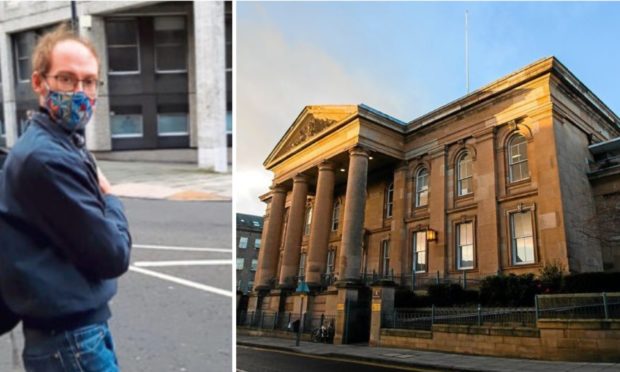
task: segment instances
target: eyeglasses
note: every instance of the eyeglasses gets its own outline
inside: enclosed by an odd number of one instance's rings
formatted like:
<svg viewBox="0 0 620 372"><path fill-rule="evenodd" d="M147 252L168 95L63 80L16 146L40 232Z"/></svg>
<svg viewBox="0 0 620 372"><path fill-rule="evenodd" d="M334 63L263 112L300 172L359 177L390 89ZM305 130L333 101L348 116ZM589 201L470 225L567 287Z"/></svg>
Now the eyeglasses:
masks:
<svg viewBox="0 0 620 372"><path fill-rule="evenodd" d="M98 91L99 87L103 85L103 81L93 78L87 78L82 80L78 79L75 75L66 73L60 73L53 76L47 76L43 75L44 78L53 78L57 83L58 88L63 91L67 92L76 90L80 81L82 84L83 90L88 96L92 97L96 96Z"/></svg>

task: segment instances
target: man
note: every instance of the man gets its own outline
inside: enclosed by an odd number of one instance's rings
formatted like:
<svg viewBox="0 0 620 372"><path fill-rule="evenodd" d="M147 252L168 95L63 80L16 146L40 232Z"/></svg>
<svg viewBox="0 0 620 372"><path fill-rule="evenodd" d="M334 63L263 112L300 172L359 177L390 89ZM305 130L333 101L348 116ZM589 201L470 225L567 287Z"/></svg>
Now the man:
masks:
<svg viewBox="0 0 620 372"><path fill-rule="evenodd" d="M32 88L39 97L40 110L33 115L25 132L10 151L0 180L0 305L22 321L25 343L22 357L27 371L117 371L118 367L107 322L111 314L107 303L117 291L116 279L128 269L131 239L121 203L118 198L110 194L110 184L97 167L92 156L84 147L84 128L92 116L99 86L99 60L91 42L74 35L63 25L39 40L33 54Z"/></svg>

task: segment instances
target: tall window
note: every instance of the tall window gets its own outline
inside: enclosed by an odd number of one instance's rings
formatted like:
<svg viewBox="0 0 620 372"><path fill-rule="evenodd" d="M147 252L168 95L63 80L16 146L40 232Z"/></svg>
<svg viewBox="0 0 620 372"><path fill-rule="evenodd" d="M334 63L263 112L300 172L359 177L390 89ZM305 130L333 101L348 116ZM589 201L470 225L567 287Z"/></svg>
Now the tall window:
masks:
<svg viewBox="0 0 620 372"><path fill-rule="evenodd" d="M261 238L255 238L254 244L254 248L256 249L260 249L261 242Z"/></svg>
<svg viewBox="0 0 620 372"><path fill-rule="evenodd" d="M340 202L338 199L334 204L333 208L332 219L332 223L331 230L333 231L337 231L339 227L340 211Z"/></svg>
<svg viewBox="0 0 620 372"><path fill-rule="evenodd" d="M383 240L381 244L381 273L384 277L385 276L389 274L390 264L390 244L389 240Z"/></svg>
<svg viewBox="0 0 620 372"><path fill-rule="evenodd" d="M30 31L15 34L14 40L15 48L14 47L15 55L15 59L17 70L17 77L19 82L25 82L29 81L32 73L30 58L34 47L36 37L34 32Z"/></svg>
<svg viewBox="0 0 620 372"><path fill-rule="evenodd" d="M310 229L312 221L312 206L308 206L306 210L305 223L304 233L305 235L309 235L310 233Z"/></svg>
<svg viewBox="0 0 620 372"><path fill-rule="evenodd" d="M529 178L528 160L527 155L527 141L524 136L517 134L510 139L508 146L508 154L509 172L510 182L514 182Z"/></svg>
<svg viewBox="0 0 620 372"><path fill-rule="evenodd" d="M457 241L457 269L470 269L474 267L474 254L473 231L473 222L467 222L456 225L457 235L456 237Z"/></svg>
<svg viewBox="0 0 620 372"><path fill-rule="evenodd" d="M335 266L335 250L329 250L328 252L327 259L326 270L326 274L330 274L334 273Z"/></svg>
<svg viewBox="0 0 620 372"><path fill-rule="evenodd" d="M238 247L243 249L247 248L248 238L249 237L240 237Z"/></svg>
<svg viewBox="0 0 620 372"><path fill-rule="evenodd" d="M416 176L416 199L415 206L417 207L424 206L428 204L428 170L425 168L421 168L418 172Z"/></svg>
<svg viewBox="0 0 620 372"><path fill-rule="evenodd" d="M251 264L251 271L255 271L257 270L258 260L259 259L252 259Z"/></svg>
<svg viewBox="0 0 620 372"><path fill-rule="evenodd" d="M533 263L535 262L534 251L534 244L531 211L526 211L510 214L511 243L512 249L512 261L514 265Z"/></svg>
<svg viewBox="0 0 620 372"><path fill-rule="evenodd" d="M426 253L426 231L419 231L414 234L413 243L413 250L414 254L413 259L413 263L415 272L424 272L427 270Z"/></svg>
<svg viewBox="0 0 620 372"><path fill-rule="evenodd" d="M110 19L106 21L106 38L108 50L108 58L109 74L131 74L140 72L138 30L137 20L133 19Z"/></svg>
<svg viewBox="0 0 620 372"><path fill-rule="evenodd" d="M160 73L164 73L183 72L187 71L187 49L186 45L187 37L186 22L185 17L181 16L154 17L154 34L156 71Z"/></svg>
<svg viewBox="0 0 620 372"><path fill-rule="evenodd" d="M459 196L465 195L469 194L473 192L472 183L472 160L471 156L468 152L464 152L458 157L457 164L457 191Z"/></svg>
<svg viewBox="0 0 620 372"><path fill-rule="evenodd" d="M299 267L298 276L303 278L305 271L306 255L307 254L303 253L300 256Z"/></svg>
<svg viewBox="0 0 620 372"><path fill-rule="evenodd" d="M393 182L389 184L387 189L386 192L385 207L386 215L387 219L392 217L393 207L393 205L394 183Z"/></svg>

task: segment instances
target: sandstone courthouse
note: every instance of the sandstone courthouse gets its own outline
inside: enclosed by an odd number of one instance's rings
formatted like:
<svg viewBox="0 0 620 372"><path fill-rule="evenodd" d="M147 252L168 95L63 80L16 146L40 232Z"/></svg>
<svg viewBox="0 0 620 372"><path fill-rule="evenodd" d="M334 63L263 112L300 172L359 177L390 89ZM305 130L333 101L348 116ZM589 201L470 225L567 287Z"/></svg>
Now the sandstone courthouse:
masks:
<svg viewBox="0 0 620 372"><path fill-rule="evenodd" d="M307 283L311 293L302 310L312 313L337 315L345 298L361 307L370 306L363 288L371 282L383 278L403 287L421 287L438 279L465 282L500 273L537 273L545 264L555 263L572 272L615 270L620 269L619 227L617 215L620 211L620 172L618 167L620 119L558 60L549 56L412 121L406 123L364 105L342 106L306 106L295 120L263 164L274 173L273 185L260 199L267 204L254 294L250 299L250 310L300 311L298 286L301 279Z"/></svg>

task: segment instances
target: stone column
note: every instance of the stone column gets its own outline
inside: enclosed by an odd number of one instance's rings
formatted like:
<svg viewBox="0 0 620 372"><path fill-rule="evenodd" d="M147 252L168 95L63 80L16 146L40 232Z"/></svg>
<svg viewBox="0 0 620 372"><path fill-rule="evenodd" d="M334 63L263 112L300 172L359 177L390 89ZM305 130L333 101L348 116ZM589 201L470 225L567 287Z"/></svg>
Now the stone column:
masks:
<svg viewBox="0 0 620 372"><path fill-rule="evenodd" d="M108 74L107 63L102 62L107 60L107 47L105 41L105 23L103 17L81 14L79 25L79 34L89 39L95 46L100 55L101 62L100 66L99 79L104 81L104 85L100 87L98 92L95 112L85 131L86 143L89 150L94 151L110 151L112 147L110 120L110 109L108 87ZM78 11L82 13L87 9L84 7L78 7ZM90 17L90 24L84 21L85 17Z"/></svg>
<svg viewBox="0 0 620 372"><path fill-rule="evenodd" d="M285 237L284 249L279 280L279 284L281 288L293 288L294 284L293 277L298 276L298 270L305 211L308 189L307 176L300 174L293 178L292 203L289 213L289 217Z"/></svg>
<svg viewBox="0 0 620 372"><path fill-rule="evenodd" d="M335 184L334 166L331 162L325 161L319 165L319 170L313 216L309 239L308 253L306 265L305 279L309 286L314 287L319 286L321 281L321 275L325 270L326 266L327 252L332 216L334 184Z"/></svg>
<svg viewBox="0 0 620 372"><path fill-rule="evenodd" d="M446 170L446 152L444 146L434 149L431 153L431 162L429 178L429 196L428 209L430 212L429 227L437 232L437 240L434 242L427 242L427 258L428 276L438 273L443 277L448 269L447 240L448 239L446 213L446 201L448 192L447 188L449 183L445 180L453 176L452 172L448 173Z"/></svg>
<svg viewBox="0 0 620 372"><path fill-rule="evenodd" d="M409 272L408 267L410 261L406 249L407 245L406 242L407 236L405 224L405 213L407 205L406 191L407 175L408 168L406 162L402 162L397 168L394 173L394 187L391 232L390 236L391 238L391 254L393 262L394 276L399 277L404 272Z"/></svg>
<svg viewBox="0 0 620 372"><path fill-rule="evenodd" d="M194 23L194 43L196 90L195 98L196 110L196 120L198 124L198 163L199 167L219 172L227 172L226 115L225 49L225 35L224 2L202 2L198 1L193 3L194 9L194 19L200 20Z"/></svg>
<svg viewBox="0 0 620 372"><path fill-rule="evenodd" d="M352 282L357 282L360 276L364 217L365 209L368 162L368 153L362 149L357 147L350 150L350 157L346 191L342 239L342 243L339 258L339 280L341 283Z"/></svg>
<svg viewBox="0 0 620 372"><path fill-rule="evenodd" d="M501 271L498 228L499 224L497 198L497 181L495 149L495 128L489 128L474 135L476 140L476 157L473 163L473 173L476 177L474 195L478 205L477 224L474 234L476 244L474 251L474 268L478 270L481 276L490 275Z"/></svg>
<svg viewBox="0 0 620 372"><path fill-rule="evenodd" d="M2 85L4 117L6 147L12 147L16 141L18 136L17 127L15 88L14 87L15 72L13 60L13 50L10 35L4 31L4 28L0 22L0 72L2 75Z"/></svg>
<svg viewBox="0 0 620 372"><path fill-rule="evenodd" d="M264 227L261 238L262 246L259 253L259 264L256 275L255 286L256 290L265 290L270 288L270 280L276 277L277 273L277 266L279 255L279 251L285 207L286 189L281 186L273 186L271 189L271 199L269 211L269 215L265 217Z"/></svg>

